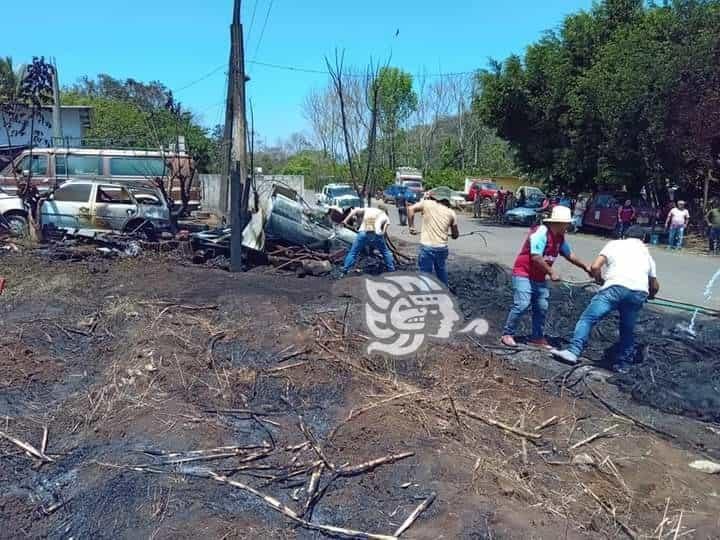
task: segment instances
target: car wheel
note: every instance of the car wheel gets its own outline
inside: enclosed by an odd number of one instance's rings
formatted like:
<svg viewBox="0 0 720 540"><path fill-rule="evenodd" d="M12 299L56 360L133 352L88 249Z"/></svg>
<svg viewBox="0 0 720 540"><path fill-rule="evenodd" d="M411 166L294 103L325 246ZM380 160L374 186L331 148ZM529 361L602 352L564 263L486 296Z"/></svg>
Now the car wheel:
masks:
<svg viewBox="0 0 720 540"><path fill-rule="evenodd" d="M4 216L4 220L8 228L14 235L19 237L24 236L28 233L29 225L28 219L24 216L20 214L11 214Z"/></svg>

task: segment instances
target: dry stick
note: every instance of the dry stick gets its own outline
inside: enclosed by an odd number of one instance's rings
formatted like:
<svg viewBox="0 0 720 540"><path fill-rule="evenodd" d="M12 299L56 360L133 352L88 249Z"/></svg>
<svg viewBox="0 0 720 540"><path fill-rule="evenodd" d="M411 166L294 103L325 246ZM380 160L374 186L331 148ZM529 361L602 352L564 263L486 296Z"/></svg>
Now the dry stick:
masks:
<svg viewBox="0 0 720 540"><path fill-rule="evenodd" d="M595 440L604 436L611 431L619 426L619 424L614 424L600 432L594 434L574 444L570 448L570 450L574 450L578 448Z"/></svg>
<svg viewBox="0 0 720 540"><path fill-rule="evenodd" d="M44 426L43 430L43 434L41 444L40 453L45 454L47 447L48 437L49 429L48 431L48 426Z"/></svg>
<svg viewBox="0 0 720 540"><path fill-rule="evenodd" d="M411 526L420 515L423 512L433 503L436 497L436 493L433 493L415 508L415 509L394 533L394 536L399 537Z"/></svg>
<svg viewBox="0 0 720 540"><path fill-rule="evenodd" d="M358 538L372 540L394 540L398 537L370 533L326 525L312 523L302 518L294 511L276 499L266 495L250 486L217 474L211 471L207 471L210 478L220 483L224 483L247 492L259 498L272 508L302 526L309 529L337 535L341 535L353 538Z"/></svg>
<svg viewBox="0 0 720 540"><path fill-rule="evenodd" d="M528 458L527 439L523 437L521 441L522 451L522 460L524 465L528 465ZM520 428L524 430L525 426L525 413L523 413L520 420Z"/></svg>
<svg viewBox="0 0 720 540"><path fill-rule="evenodd" d="M557 422L559 418L558 416L552 416L544 421L533 429L536 431L539 431Z"/></svg>
<svg viewBox="0 0 720 540"><path fill-rule="evenodd" d="M142 450L142 453L168 458L197 455L203 455L224 452L237 452L245 450L256 450L260 448L267 449L271 447L267 444L262 445L240 446L235 445L231 446L225 446L213 448L176 452L166 452L150 450Z"/></svg>
<svg viewBox="0 0 720 540"><path fill-rule="evenodd" d="M489 425L500 428L508 432L534 441L542 437L540 434L527 432L523 430L510 426L504 423L491 418L484 417L476 413L463 408L458 408L458 412L472 418L483 422Z"/></svg>
<svg viewBox="0 0 720 540"><path fill-rule="evenodd" d="M200 461L208 461L238 456L238 452L226 452L224 453L195 456L191 456L171 459L152 464L144 464L141 466L160 465L168 465L186 463ZM260 452L248 455L239 460L240 463L244 463L265 457L271 452L269 451Z"/></svg>
<svg viewBox="0 0 720 540"><path fill-rule="evenodd" d="M50 462L56 461L49 457L43 452L31 445L13 437L7 434L0 430L0 436L6 439L25 451L37 458L43 461Z"/></svg>
<svg viewBox="0 0 720 540"><path fill-rule="evenodd" d="M307 498L304 506L303 515L305 515L313 502L316 495L322 473L324 469L324 463L320 462L311 475L308 481L306 489Z"/></svg>
<svg viewBox="0 0 720 540"><path fill-rule="evenodd" d="M680 512L678 521L673 540L677 540L679 532L680 532L681 524L683 515L683 511L681 510Z"/></svg>
<svg viewBox="0 0 720 540"><path fill-rule="evenodd" d="M351 467L348 466L337 469L337 473L341 476L352 476L366 472L384 464L393 463L402 459L413 456L415 452L405 452L399 454L391 455L376 459Z"/></svg>
<svg viewBox="0 0 720 540"><path fill-rule="evenodd" d="M328 459L319 445L313 434L310 431L305 424L301 415L300 420L299 426L303 434L306 438L310 444L314 451L323 462L331 471L335 472L335 466Z"/></svg>
<svg viewBox="0 0 720 540"><path fill-rule="evenodd" d="M305 348L305 349L298 351L290 353L278 359L278 363L281 363L300 355L309 352L310 350L309 348Z"/></svg>
<svg viewBox="0 0 720 540"><path fill-rule="evenodd" d="M346 419L342 423L337 425L328 437L328 440L332 440L340 428L346 423L354 419L368 411L374 408L402 398L420 393L422 390L414 390L416 391L407 392L386 398L374 403L357 409L352 409Z"/></svg>
<svg viewBox="0 0 720 540"><path fill-rule="evenodd" d="M659 528L658 539L659 540L663 539L662 538L664 527L667 517L668 508L669 508L670 497L668 497L666 501L666 504L662 520L656 529L657 531Z"/></svg>
<svg viewBox="0 0 720 540"><path fill-rule="evenodd" d="M266 373L272 373L282 371L287 369L291 369L297 367L307 364L307 362L305 361L301 361L293 364L290 364L269 369L266 370Z"/></svg>
<svg viewBox="0 0 720 540"><path fill-rule="evenodd" d="M604 510L609 514L612 518L631 539L635 540L637 537L637 533L633 530L620 519L616 514L615 510L609 507L588 487L583 483L580 484L584 489L600 506Z"/></svg>

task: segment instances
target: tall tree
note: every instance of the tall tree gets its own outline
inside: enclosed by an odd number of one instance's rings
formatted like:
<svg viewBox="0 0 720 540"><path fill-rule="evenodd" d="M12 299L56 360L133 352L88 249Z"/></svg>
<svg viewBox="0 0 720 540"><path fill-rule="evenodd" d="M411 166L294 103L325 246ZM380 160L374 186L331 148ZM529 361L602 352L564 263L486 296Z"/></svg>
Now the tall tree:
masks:
<svg viewBox="0 0 720 540"><path fill-rule="evenodd" d="M380 69L375 83L378 87L378 116L380 129L388 144L388 155L389 165L392 170L396 167L396 145L398 132L401 125L417 107L417 96L413 88L413 79L411 74L394 67L384 67Z"/></svg>

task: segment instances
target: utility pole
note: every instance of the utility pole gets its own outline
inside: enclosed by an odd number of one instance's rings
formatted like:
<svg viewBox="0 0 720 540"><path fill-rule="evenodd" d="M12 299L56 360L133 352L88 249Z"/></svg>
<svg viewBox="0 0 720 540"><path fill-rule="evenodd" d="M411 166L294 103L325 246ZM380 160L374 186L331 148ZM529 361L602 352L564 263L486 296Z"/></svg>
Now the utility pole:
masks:
<svg viewBox="0 0 720 540"><path fill-rule="evenodd" d="M53 136L53 146L59 146L63 144L63 135L61 111L60 99L59 80L57 64L54 58L52 59L53 73L52 79L53 93L53 105L52 114L53 124L52 128Z"/></svg>
<svg viewBox="0 0 720 540"><path fill-rule="evenodd" d="M235 0L231 30L231 45L230 78L232 91L228 96L232 106L231 140L232 172L230 176L231 221L231 272L237 272L242 270L242 233L246 214L247 198L243 196L243 191L248 191L246 144L245 87L246 80L244 66L243 31L241 21L241 0Z"/></svg>

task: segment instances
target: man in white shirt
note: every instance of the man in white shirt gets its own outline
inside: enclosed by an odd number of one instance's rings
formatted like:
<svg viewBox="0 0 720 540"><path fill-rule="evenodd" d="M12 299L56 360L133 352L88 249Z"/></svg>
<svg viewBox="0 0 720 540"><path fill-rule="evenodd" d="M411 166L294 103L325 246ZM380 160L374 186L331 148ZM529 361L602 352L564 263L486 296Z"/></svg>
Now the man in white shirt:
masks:
<svg viewBox="0 0 720 540"><path fill-rule="evenodd" d="M592 300L581 316L575 328L573 337L567 350L551 350L552 356L574 365L588 341L593 328L598 322L616 309L619 313L620 348L616 364L612 368L625 373L631 364L634 346L634 328L640 311L647 298L654 298L659 290L655 262L643 242L637 239L625 239L608 242L591 266L591 273L602 287Z"/></svg>
<svg viewBox="0 0 720 540"><path fill-rule="evenodd" d="M347 274L354 266L360 253L366 245L378 250L382 256L387 272L395 271L394 257L387 244L385 236L389 223L389 218L383 205L378 205L378 208L354 208L341 223L346 224L356 216L362 216L362 220L356 237L344 260L343 274Z"/></svg>
<svg viewBox="0 0 720 540"><path fill-rule="evenodd" d="M685 207L685 201L679 200L676 208L672 208L668 214L665 225L666 229L669 229L668 244L669 249L681 249L683 241L684 233L685 229L688 225L690 216L688 211Z"/></svg>

